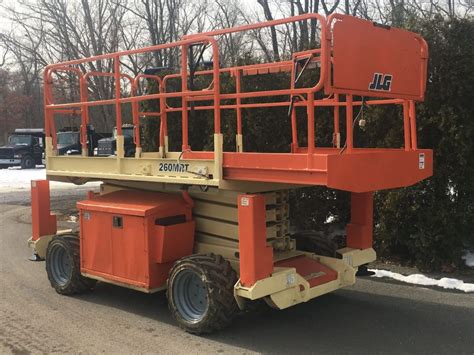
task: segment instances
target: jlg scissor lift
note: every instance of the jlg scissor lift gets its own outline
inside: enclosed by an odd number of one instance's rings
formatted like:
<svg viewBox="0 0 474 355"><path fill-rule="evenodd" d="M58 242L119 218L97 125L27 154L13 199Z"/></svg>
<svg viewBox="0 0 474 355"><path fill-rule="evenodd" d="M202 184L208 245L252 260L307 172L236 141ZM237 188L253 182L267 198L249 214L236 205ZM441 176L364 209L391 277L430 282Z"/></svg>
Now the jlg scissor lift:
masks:
<svg viewBox="0 0 474 355"><path fill-rule="evenodd" d="M195 333L211 332L228 324L236 313L254 300L262 299L275 308L283 309L354 283L358 267L376 259L372 244L373 194L376 190L409 186L432 175L432 151L417 148L415 102L424 99L428 51L425 41L417 34L344 15L332 15L327 19L314 13L300 16L188 36L177 42L48 65L44 73L47 180L73 182L102 181L101 191L78 203L80 226L79 233L57 231L55 216L50 214L48 181L32 181L33 234L30 244L40 258L45 258L48 279L59 294L70 294L91 290L97 280L148 292L166 289L170 309L178 323L186 330ZM346 243L330 256L297 249L289 233L288 210L288 191L295 187L319 185L351 192L351 220L346 229ZM317 22L320 47L293 53L285 61L220 68L219 43L224 37L267 27L297 23L301 21ZM392 149L358 148L353 145L354 110L361 110L364 105L397 105L401 107L404 137L403 145ZM273 107L289 108L288 117L274 117L273 120L287 120L292 139L289 151L276 153L246 152L242 121L243 111L251 118L252 110L266 108L271 116ZM89 156L86 128L93 118L93 107L110 106L114 109L117 131L117 155L106 157ZM136 155L124 158L122 127L123 107L132 104L128 114L137 128L141 118L160 121L159 150L145 153L141 146L140 129L135 129ZM156 72L131 76L124 64L130 58L169 50L179 53L180 67L172 73ZM56 149L56 120L63 116L80 114L82 155L59 156ZM188 132L194 125L191 112L213 112L214 146L212 151L194 151L188 141ZM242 82L247 76L287 74L287 89L244 92ZM333 111L333 147L321 147L315 139L315 108ZM76 76L81 97L74 102L57 102L54 86L63 75ZM234 151L224 151L220 114L225 110L235 112L236 146ZM103 76L115 83L115 97L99 101L89 101L89 83ZM181 122L181 151L169 151L168 129L178 117ZM302 147L296 110L306 116L307 145ZM140 88L145 80L157 82L158 92L141 94ZM90 64L112 63L110 71L85 71ZM158 111L143 110L140 102L157 99ZM315 80L309 85L297 82L304 70ZM222 92L222 79L233 81L234 92ZM208 86L197 88L194 80L207 77ZM207 70L198 65L204 56L211 60ZM132 88L126 95L126 85Z"/></svg>

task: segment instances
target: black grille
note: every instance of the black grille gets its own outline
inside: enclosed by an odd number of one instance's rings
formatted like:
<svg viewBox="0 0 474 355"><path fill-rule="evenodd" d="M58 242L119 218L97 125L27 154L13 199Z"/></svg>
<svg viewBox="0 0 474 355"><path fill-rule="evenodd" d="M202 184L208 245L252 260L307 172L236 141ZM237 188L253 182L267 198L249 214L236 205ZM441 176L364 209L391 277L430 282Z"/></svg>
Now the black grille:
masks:
<svg viewBox="0 0 474 355"><path fill-rule="evenodd" d="M109 142L99 142L97 152L98 150L98 155L112 155L114 154L115 146L114 142L113 142L107 141Z"/></svg>
<svg viewBox="0 0 474 355"><path fill-rule="evenodd" d="M13 159L14 157L14 153L12 149L0 149L0 159Z"/></svg>

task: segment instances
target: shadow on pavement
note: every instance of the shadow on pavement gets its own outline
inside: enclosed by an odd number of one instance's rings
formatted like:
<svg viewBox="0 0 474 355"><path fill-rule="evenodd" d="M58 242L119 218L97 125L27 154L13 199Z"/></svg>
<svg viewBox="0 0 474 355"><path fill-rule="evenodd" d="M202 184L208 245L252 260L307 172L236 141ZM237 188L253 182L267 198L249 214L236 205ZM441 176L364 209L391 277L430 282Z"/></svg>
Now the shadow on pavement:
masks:
<svg viewBox="0 0 474 355"><path fill-rule="evenodd" d="M474 346L474 338L471 333L474 328L474 311L470 309L429 303L350 290L341 290L282 311L270 309L260 313L246 313L236 318L230 327L220 332L205 337L212 340L252 351L278 353L397 353L404 352L421 353L472 353ZM94 293L79 297L85 301L113 307L169 324L175 324L168 310L165 292L149 295L111 285L99 283Z"/></svg>

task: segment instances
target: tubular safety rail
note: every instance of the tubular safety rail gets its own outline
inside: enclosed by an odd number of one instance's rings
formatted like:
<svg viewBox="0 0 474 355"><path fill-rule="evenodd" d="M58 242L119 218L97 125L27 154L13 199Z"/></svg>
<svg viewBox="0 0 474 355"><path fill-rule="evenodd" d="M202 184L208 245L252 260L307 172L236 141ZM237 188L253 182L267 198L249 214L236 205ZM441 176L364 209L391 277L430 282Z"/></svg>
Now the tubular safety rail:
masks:
<svg viewBox="0 0 474 355"><path fill-rule="evenodd" d="M317 14L306 14L294 17L186 36L176 42L64 62L47 66L44 72L45 129L47 137L51 137L47 158L55 158L56 142L55 114L81 114L81 143L84 158L88 153L87 126L90 122L89 108L102 105L114 105L118 138L122 136L122 104L131 103L133 124L139 128L140 116L160 118L159 146L159 159L171 157L168 151L168 113L181 112L182 148L178 159L213 160L215 165L213 179L221 179L302 184L320 184L348 190L369 190L408 185L431 175L431 151L422 151L417 149L415 102L424 99L428 50L426 43L419 35L344 15L334 14L327 19ZM218 36L308 20L317 21L320 29L320 47L293 53L290 60L276 62L220 68ZM354 107L391 104L402 105L404 144L403 149L370 149L355 148L353 141ZM291 132L291 153L245 153L243 148L242 109L288 107ZM121 57L172 49L180 48L181 68L179 73L163 75L139 74L134 77L121 72ZM211 110L214 115L214 151L192 151L189 142L189 115L191 111ZM386 158L386 169L402 169L415 162L419 171L410 167L405 173L396 173L388 180L383 173L380 178L361 185L364 176L354 183L343 183L350 171L377 161ZM259 91L242 91L242 76L281 73L290 73L290 87L286 89ZM55 103L53 96L53 75L65 72L73 73L78 77L80 102ZM318 147L315 143L315 111L317 107L333 108L333 148ZM221 110L234 110L236 114L236 152L222 152ZM90 101L88 84L90 77L113 77L115 85L115 98ZM195 45L210 46L212 53L212 69L193 71L188 52ZM296 107L305 107L307 119L307 147L301 147L298 140ZM312 87L297 87L298 79L308 66L319 67L319 80ZM113 60L113 72L83 71L85 63ZM206 89L194 90L189 84L190 77L209 76L211 83ZM144 79L156 81L158 93L139 95L139 84ZM230 75L235 85L235 93L221 93L221 78L223 74ZM159 112L140 112L140 102L159 98ZM341 148L340 107L345 107L345 145ZM136 160L142 157L140 130L135 128ZM131 87L131 96L123 98L121 80L129 80ZM168 91L169 81L175 79L181 81L181 91ZM123 141L117 140L117 159L123 159ZM167 99L181 99L180 107L169 107ZM282 96L290 97L288 101L267 101ZM316 100L315 93L323 90L326 97ZM323 172L328 174L334 164L334 176L318 176ZM268 102L246 102L250 99L264 99ZM355 154L359 156L352 160L347 157ZM201 102L211 102L203 105L195 105ZM423 169L421 169L421 158L423 153ZM287 159L283 166L280 158ZM47 174L54 175L54 169Z"/></svg>

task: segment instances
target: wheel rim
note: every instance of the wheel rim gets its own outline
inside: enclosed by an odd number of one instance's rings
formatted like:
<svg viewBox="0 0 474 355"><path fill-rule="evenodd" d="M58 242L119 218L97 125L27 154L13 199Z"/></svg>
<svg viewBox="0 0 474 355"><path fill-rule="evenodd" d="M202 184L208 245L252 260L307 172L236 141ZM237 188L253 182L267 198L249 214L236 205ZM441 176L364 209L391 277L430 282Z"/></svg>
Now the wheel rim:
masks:
<svg viewBox="0 0 474 355"><path fill-rule="evenodd" d="M51 267L51 273L54 280L56 284L60 286L64 286L69 280L71 275L72 265L71 258L63 247L57 245L52 248L51 253L50 261Z"/></svg>
<svg viewBox="0 0 474 355"><path fill-rule="evenodd" d="M207 310L208 306L207 287L196 272L189 270L183 270L176 275L173 284L173 300L180 315L188 322L199 322L204 316Z"/></svg>

